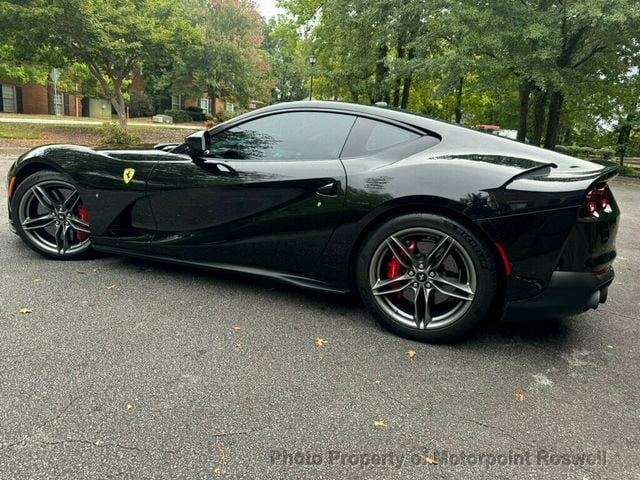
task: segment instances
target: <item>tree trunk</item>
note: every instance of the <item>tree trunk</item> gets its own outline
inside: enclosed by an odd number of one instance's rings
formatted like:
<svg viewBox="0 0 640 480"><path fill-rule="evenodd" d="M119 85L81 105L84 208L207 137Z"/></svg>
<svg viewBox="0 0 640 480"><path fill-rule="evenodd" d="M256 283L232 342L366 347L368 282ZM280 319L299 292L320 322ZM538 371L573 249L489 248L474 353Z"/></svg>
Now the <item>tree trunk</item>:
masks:
<svg viewBox="0 0 640 480"><path fill-rule="evenodd" d="M549 149L553 149L555 148L558 135L560 115L564 98L562 92L556 90L551 94L548 117L546 133L545 135L544 148Z"/></svg>
<svg viewBox="0 0 640 480"><path fill-rule="evenodd" d="M89 63L88 66L91 73L98 81L102 88L105 95L110 101L117 113L120 126L126 130L128 124L124 99L122 92L122 84L126 75L125 73L121 73L118 78L109 77L113 84L113 88L112 89L97 65Z"/></svg>
<svg viewBox="0 0 640 480"><path fill-rule="evenodd" d="M619 158L619 162L620 166L624 166L624 158L625 160L627 146L631 136L632 126L633 114L628 114L620 129L616 146L616 148Z"/></svg>
<svg viewBox="0 0 640 480"><path fill-rule="evenodd" d="M401 99L400 92L403 81L402 75L396 72L396 77L394 81L393 104L395 108L399 108ZM399 61L403 61L405 57L405 49L404 45L405 39L405 35L402 31L398 39L397 54L397 58Z"/></svg>
<svg viewBox="0 0 640 480"><path fill-rule="evenodd" d="M401 78L397 77L394 82L394 90L392 99L392 103L393 107L398 108L400 105L400 98Z"/></svg>
<svg viewBox="0 0 640 480"><path fill-rule="evenodd" d="M128 121L125 102L120 88L116 88L114 93L111 97L110 100L118 116L118 120L121 127L127 131Z"/></svg>
<svg viewBox="0 0 640 480"><path fill-rule="evenodd" d="M535 93L533 123L533 134L531 140L531 145L540 146L544 127L544 115L548 96L547 92L537 88Z"/></svg>
<svg viewBox="0 0 640 480"><path fill-rule="evenodd" d="M530 95L532 88L531 82L527 81L521 81L519 88L519 116L517 136L516 139L519 141L525 141L527 133L527 123L528 119Z"/></svg>
<svg viewBox="0 0 640 480"><path fill-rule="evenodd" d="M404 78L404 82L402 94L401 109L408 109L408 103L410 96L412 80L412 73L410 69ZM412 47L408 52L407 60L410 62L415 58L415 51Z"/></svg>
<svg viewBox="0 0 640 480"><path fill-rule="evenodd" d="M388 73L388 69L385 63L388 51L386 44L380 46L378 53L378 61L376 65L375 81L375 102L385 102L389 103L389 95L384 83Z"/></svg>
<svg viewBox="0 0 640 480"><path fill-rule="evenodd" d="M460 125L462 118L462 99L463 95L464 77L461 76L459 79L459 82L455 92L455 97L456 101L455 106L455 123Z"/></svg>

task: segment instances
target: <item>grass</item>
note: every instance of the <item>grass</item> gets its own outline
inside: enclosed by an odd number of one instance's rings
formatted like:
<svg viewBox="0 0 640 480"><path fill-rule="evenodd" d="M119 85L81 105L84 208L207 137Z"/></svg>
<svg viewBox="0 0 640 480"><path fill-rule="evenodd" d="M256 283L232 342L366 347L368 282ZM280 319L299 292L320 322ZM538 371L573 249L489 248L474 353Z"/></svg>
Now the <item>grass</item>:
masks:
<svg viewBox="0 0 640 480"><path fill-rule="evenodd" d="M591 160L597 163L606 166L615 166L619 167L618 174L624 176L640 178L640 169L628 164L621 166L620 167L618 162L607 160Z"/></svg>
<svg viewBox="0 0 640 480"><path fill-rule="evenodd" d="M30 148L42 144L53 144L68 143L95 146L101 145L101 132L102 124L79 124L71 122L62 124L36 124L26 123L0 122L0 146L5 147ZM191 133L190 129L184 129L141 125L129 126L129 131L135 134L146 144L182 142L186 136ZM193 132L202 127L193 126Z"/></svg>
<svg viewBox="0 0 640 480"><path fill-rule="evenodd" d="M27 139L32 140L42 138L42 133L39 125L34 125L13 123L0 123L0 138L5 139Z"/></svg>

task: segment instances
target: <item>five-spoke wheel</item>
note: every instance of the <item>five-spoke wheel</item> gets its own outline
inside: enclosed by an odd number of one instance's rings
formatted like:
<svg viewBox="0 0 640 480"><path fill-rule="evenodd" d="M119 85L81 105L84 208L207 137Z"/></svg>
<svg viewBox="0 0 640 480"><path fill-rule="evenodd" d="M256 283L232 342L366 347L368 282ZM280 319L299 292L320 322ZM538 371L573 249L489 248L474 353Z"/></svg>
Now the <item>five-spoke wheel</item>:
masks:
<svg viewBox="0 0 640 480"><path fill-rule="evenodd" d="M357 268L359 289L365 303L393 330L406 336L422 340L450 339L468 332L485 315L495 291L495 265L483 242L468 229L454 221L439 216L427 214L412 214L397 218L380 227L363 246Z"/></svg>
<svg viewBox="0 0 640 480"><path fill-rule="evenodd" d="M40 253L53 258L77 259L85 256L91 251L90 232L87 211L76 188L67 177L57 172L43 171L30 176L20 184L12 200L12 216L15 228L29 246Z"/></svg>

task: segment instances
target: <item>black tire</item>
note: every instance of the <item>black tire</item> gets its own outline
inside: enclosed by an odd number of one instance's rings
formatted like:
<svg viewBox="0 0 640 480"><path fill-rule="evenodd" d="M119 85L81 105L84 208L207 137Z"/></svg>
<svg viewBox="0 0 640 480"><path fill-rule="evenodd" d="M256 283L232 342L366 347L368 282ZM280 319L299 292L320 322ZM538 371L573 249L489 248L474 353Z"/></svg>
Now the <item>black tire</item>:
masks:
<svg viewBox="0 0 640 480"><path fill-rule="evenodd" d="M366 307L391 331L406 338L426 342L452 341L466 336L474 330L486 316L492 305L498 283L495 257L487 245L473 231L457 221L435 214L413 213L400 216L386 222L374 230L360 250L356 267L356 277L359 294Z"/></svg>
<svg viewBox="0 0 640 480"><path fill-rule="evenodd" d="M16 232L31 249L48 258L59 260L78 260L87 258L93 255L90 237L89 226L84 207L74 184L68 176L55 171L44 170L32 174L19 184L11 200L11 214ZM84 210L81 214L80 209Z"/></svg>

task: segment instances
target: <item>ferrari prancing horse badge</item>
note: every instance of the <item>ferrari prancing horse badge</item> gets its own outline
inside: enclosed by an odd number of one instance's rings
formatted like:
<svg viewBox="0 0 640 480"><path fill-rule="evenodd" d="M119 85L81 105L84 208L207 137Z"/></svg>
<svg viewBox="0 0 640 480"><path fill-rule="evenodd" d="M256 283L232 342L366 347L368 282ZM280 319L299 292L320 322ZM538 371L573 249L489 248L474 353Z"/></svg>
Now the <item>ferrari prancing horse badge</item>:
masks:
<svg viewBox="0 0 640 480"><path fill-rule="evenodd" d="M131 168L128 168L123 171L123 177L125 184L128 184L133 178L135 173L135 169Z"/></svg>

